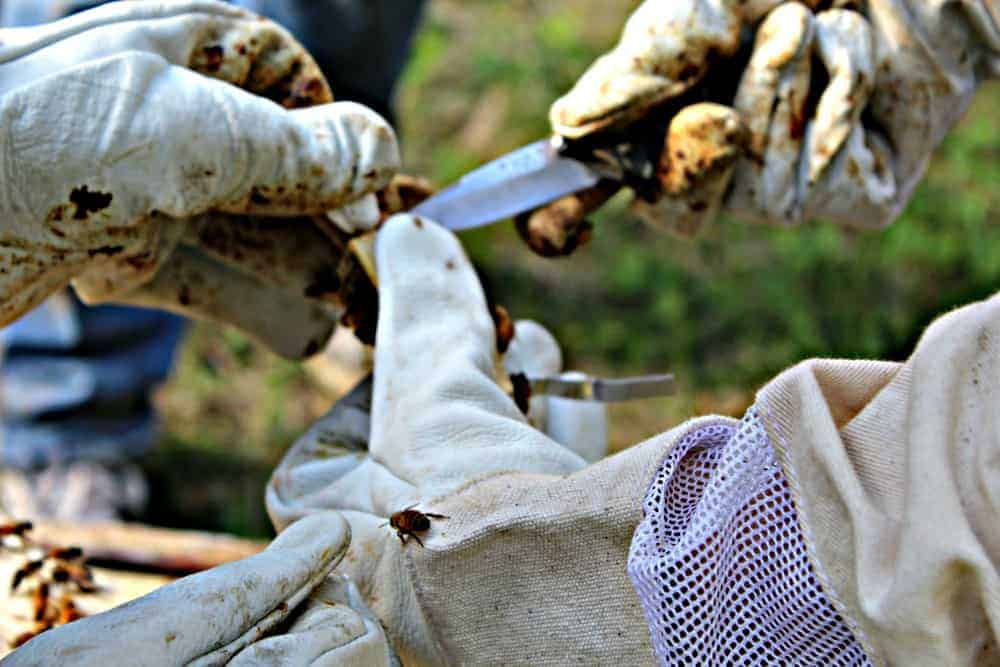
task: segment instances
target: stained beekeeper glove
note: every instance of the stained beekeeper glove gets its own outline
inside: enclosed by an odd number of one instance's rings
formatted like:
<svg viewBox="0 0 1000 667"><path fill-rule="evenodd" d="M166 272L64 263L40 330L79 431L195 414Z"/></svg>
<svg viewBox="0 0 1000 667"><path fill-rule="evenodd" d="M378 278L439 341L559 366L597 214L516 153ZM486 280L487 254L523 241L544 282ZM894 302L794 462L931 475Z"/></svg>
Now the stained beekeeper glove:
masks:
<svg viewBox="0 0 1000 667"><path fill-rule="evenodd" d="M70 281L87 302L114 300L155 306L234 323L288 357L319 351L342 310L326 300L340 251L305 217L335 209L385 185L400 161L393 131L379 116L357 104L333 103L328 85L310 56L282 27L219 1L193 0L168 2L117 2L40 27L4 29L0 46L0 154L4 160L0 189L3 237L0 243L0 324L9 322Z"/></svg>
<svg viewBox="0 0 1000 667"><path fill-rule="evenodd" d="M132 602L42 633L5 658L2 664L14 667L66 664L98 667L119 664L172 667L176 665L287 665L340 666L344 665L387 666L395 662L381 627L361 601L356 589L340 575L327 576L346 552L351 533L346 521L335 511L313 515L289 528L260 554L181 579Z"/></svg>
<svg viewBox="0 0 1000 667"><path fill-rule="evenodd" d="M572 139L625 127L656 111L672 117L657 168L658 191L636 201L641 217L682 234L691 234L723 208L743 218L790 226L820 216L851 226L876 227L889 224L902 211L937 145L966 109L979 83L1000 73L1000 14L994 1L975 0L947 3L934 0L868 0L859 3L833 2L833 9L817 10L830 3L720 0L646 0L628 20L617 47L596 61L569 92L552 106L550 117L555 131ZM744 68L740 59L741 35L747 43L753 34L752 54Z"/></svg>
<svg viewBox="0 0 1000 667"><path fill-rule="evenodd" d="M606 430L602 408L559 399L533 398L532 419L573 442L574 450L563 446L532 426L496 378L497 343L495 329L478 279L455 236L430 221L404 215L388 220L378 233L375 249L380 297L373 386L352 392L295 444L275 473L266 493L269 512L279 527L323 508L340 508L352 525L353 543L341 570L351 577L408 658L442 664L448 661L435 643L413 595L412 583L405 570L407 555L425 539L429 550L441 532L447 533L450 519L431 519L431 532L419 532L404 545L387 523L396 512L412 507L434 513L434 502L480 479L515 471L560 476L580 469L606 452ZM546 376L560 372L562 362L557 343L541 326L520 321L503 362L507 371ZM591 426L578 438L582 424Z"/></svg>
<svg viewBox="0 0 1000 667"><path fill-rule="evenodd" d="M267 491L268 510L279 530L310 513L339 508L352 526L353 541L338 570L353 580L405 664L479 664L499 659L506 664L772 664L974 664L994 660L1000 592L995 469L982 463L997 457L990 416L996 396L1000 298L959 311L933 326L907 363L807 361L769 382L743 420L715 417L700 418L592 465L531 427L494 379L494 330L477 280L453 235L430 222L402 216L387 222L375 245L382 300L371 404L360 387L295 445L273 476Z"/></svg>

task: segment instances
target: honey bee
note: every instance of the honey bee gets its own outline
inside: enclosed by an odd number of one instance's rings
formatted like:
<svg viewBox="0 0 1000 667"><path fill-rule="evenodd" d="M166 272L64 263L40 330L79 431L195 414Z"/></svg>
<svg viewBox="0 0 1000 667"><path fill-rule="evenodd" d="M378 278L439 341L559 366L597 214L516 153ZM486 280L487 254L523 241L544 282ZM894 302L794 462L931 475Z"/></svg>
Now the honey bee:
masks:
<svg viewBox="0 0 1000 667"><path fill-rule="evenodd" d="M16 637L16 638L9 642L10 647L15 649L18 648L43 632L49 628L42 627L35 630L22 633Z"/></svg>
<svg viewBox="0 0 1000 667"><path fill-rule="evenodd" d="M28 561L14 573L11 585L11 592L16 591L20 584L25 580L41 570L45 561L40 559Z"/></svg>
<svg viewBox="0 0 1000 667"><path fill-rule="evenodd" d="M80 619L86 616L79 609L74 602L69 596L65 596L60 599L58 610L58 615L57 625L63 625Z"/></svg>
<svg viewBox="0 0 1000 667"><path fill-rule="evenodd" d="M41 558L26 561L14 574L11 584L12 594L28 580L33 580L37 584L31 592L33 629L18 636L8 643L15 648L53 627L72 622L84 616L74 601L68 589L72 585L79 593L92 593L98 590L91 571L85 563L83 550L78 546L50 548ZM30 523L22 522L15 524L0 525L0 540L9 536L18 536L27 542L27 546L37 551L37 547L27 540L26 533L32 529Z"/></svg>
<svg viewBox="0 0 1000 667"><path fill-rule="evenodd" d="M52 575L58 574L63 583L69 581L73 583L79 592L86 593L93 593L97 591L98 587L93 578L93 573L87 565L78 564L66 564L56 569Z"/></svg>
<svg viewBox="0 0 1000 667"><path fill-rule="evenodd" d="M49 584L43 582L36 588L32 598L33 617L34 621L39 622L44 621L49 607L49 601L50 589Z"/></svg>
<svg viewBox="0 0 1000 667"><path fill-rule="evenodd" d="M0 537L10 536L23 537L33 528L33 524L28 521L22 521L20 522L9 523L0 525Z"/></svg>
<svg viewBox="0 0 1000 667"><path fill-rule="evenodd" d="M530 407L530 402L532 390L530 381L526 375L522 373L515 373L509 375L512 385L513 393L512 398L517 406L524 415L528 415Z"/></svg>
<svg viewBox="0 0 1000 667"><path fill-rule="evenodd" d="M64 547L51 549L48 554L48 558L57 560L68 561L72 561L81 559L83 555L82 548L73 546L74 547Z"/></svg>
<svg viewBox="0 0 1000 667"><path fill-rule="evenodd" d="M417 505L411 505L410 507L392 514L389 520L389 526L394 529L401 542L405 545L409 537L415 539L420 546L424 546L417 533L428 531L431 526L431 519L447 519L448 517L440 514L426 513L413 509Z"/></svg>

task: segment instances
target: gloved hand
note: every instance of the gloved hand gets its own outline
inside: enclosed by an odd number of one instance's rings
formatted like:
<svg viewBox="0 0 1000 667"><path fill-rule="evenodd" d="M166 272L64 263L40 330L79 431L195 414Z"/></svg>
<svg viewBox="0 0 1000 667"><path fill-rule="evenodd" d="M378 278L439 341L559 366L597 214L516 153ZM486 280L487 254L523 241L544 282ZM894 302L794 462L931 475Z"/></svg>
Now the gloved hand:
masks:
<svg viewBox="0 0 1000 667"><path fill-rule="evenodd" d="M412 538L404 546L388 523L391 516L406 508L435 513L435 501L483 479L509 472L561 476L584 468L588 459L602 458L606 446L603 407L562 399L532 398L531 419L572 442L573 450L563 446L533 427L497 381L497 338L479 281L455 236L432 222L404 215L389 219L379 231L375 246L380 298L379 324L374 352L374 380L346 396L294 446L274 474L267 492L268 511L279 529L315 511L338 508L350 522L353 536L350 550L340 569L354 581L394 639L403 659L443 664L456 658L435 646L429 620L418 609L404 561L421 546ZM561 356L553 337L535 323L519 322L503 361L506 371L547 376L561 371ZM449 531L449 519L431 519L430 531L415 534L432 551L437 537ZM588 424L584 434L577 427Z"/></svg>
<svg viewBox="0 0 1000 667"><path fill-rule="evenodd" d="M887 225L902 211L936 146L965 110L979 82L1000 72L1000 15L994 2L979 0L945 3L929 0L885 0L829 3L770 0L646 0L628 21L617 47L596 61L569 92L552 106L550 119L556 132L573 139L628 127L652 113L672 117L658 165L659 190L636 202L639 214L646 220L689 235L724 208L746 219L790 225L823 216L847 225L873 227ZM754 34L752 53L744 67L740 43Z"/></svg>
<svg viewBox="0 0 1000 667"><path fill-rule="evenodd" d="M306 217L338 208L386 184L400 161L393 131L378 115L354 103L329 104L332 94L314 61L288 33L273 23L218 1L191 0L168 2L117 2L40 27L4 30L0 50L0 118L5 131L0 146L4 166L0 189L3 236L0 246L0 324L9 322L70 281L87 302L113 300L162 307L236 324L288 357L319 351L343 309L328 298L336 289L339 248Z"/></svg>
<svg viewBox="0 0 1000 667"><path fill-rule="evenodd" d="M391 665L394 659L381 628L365 607L353 585L338 575L327 576L347 550L351 530L338 513L319 513L291 526L260 554L181 579L132 602L42 633L3 660L5 666L70 664L94 667L117 664L153 666L206 665ZM265 636L283 624L288 624L278 635Z"/></svg>

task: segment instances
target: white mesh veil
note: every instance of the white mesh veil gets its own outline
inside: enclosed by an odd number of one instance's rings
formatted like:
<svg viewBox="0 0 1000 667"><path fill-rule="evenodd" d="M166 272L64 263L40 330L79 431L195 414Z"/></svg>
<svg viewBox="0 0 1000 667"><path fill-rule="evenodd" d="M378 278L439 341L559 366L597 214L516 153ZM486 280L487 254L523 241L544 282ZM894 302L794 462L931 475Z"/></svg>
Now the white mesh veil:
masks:
<svg viewBox="0 0 1000 667"><path fill-rule="evenodd" d="M660 467L644 499L644 518L633 536L627 569L646 614L657 659L664 665L871 665L857 637L828 599L809 560L789 486L755 409L751 409L736 428L730 421L710 424L692 431L675 446Z"/></svg>

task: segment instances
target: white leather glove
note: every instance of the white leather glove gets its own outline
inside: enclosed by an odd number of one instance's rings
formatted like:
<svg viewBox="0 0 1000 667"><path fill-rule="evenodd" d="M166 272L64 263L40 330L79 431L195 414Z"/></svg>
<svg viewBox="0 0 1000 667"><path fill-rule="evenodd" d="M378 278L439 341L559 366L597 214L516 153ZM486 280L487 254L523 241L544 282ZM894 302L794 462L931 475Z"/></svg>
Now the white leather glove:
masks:
<svg viewBox="0 0 1000 667"><path fill-rule="evenodd" d="M3 30L0 42L0 153L0 212L4 216L0 244L0 324L9 322L70 281L87 302L114 300L162 307L234 323L288 357L319 351L343 309L328 300L340 251L305 216L335 209L387 184L400 161L394 133L381 117L357 104L341 103L299 108L333 99L316 63L288 33L274 23L220 2L190 0L167 2L117 2L43 26Z"/></svg>
<svg viewBox="0 0 1000 667"><path fill-rule="evenodd" d="M98 667L121 664L149 667L183 665L316 665L390 665L395 662L380 626L365 607L354 587L340 576L327 576L344 554L350 539L350 529L342 517L333 511L312 516L290 527L260 554L181 579L132 602L42 633L2 660L5 667L68 664ZM278 635L266 636L282 624L288 624Z"/></svg>
<svg viewBox="0 0 1000 667"><path fill-rule="evenodd" d="M273 476L267 492L268 511L279 529L318 510L339 509L350 522L353 536L350 550L339 570L354 580L395 642L402 659L441 664L447 658L436 652L426 620L415 605L411 580L405 570L404 551L421 548L412 538L404 546L387 523L392 514L410 507L433 513L435 500L477 480L512 471L560 476L584 468L586 460L533 427L496 381L496 335L478 279L455 236L432 222L404 215L389 219L378 233L375 250L379 283L380 306L372 385L360 385L295 444ZM574 440L581 453L594 459L603 455L606 435L602 407L563 401L532 412L535 418ZM558 347L547 331L532 323L519 323L504 362L508 370L539 374L558 373L561 360ZM432 519L430 532L416 534L432 550L435 536L448 530L448 519ZM589 437L576 438L571 425L593 424Z"/></svg>
<svg viewBox="0 0 1000 667"><path fill-rule="evenodd" d="M934 149L965 110L980 81L1000 73L1000 9L991 0L871 0L833 3L833 8L814 13L815 7L829 3L766 0L646 0L627 22L618 46L594 63L568 94L553 105L550 119L556 132L572 138L622 129L654 112L672 118L658 166L660 191L637 203L641 217L687 235L724 208L743 218L791 225L822 216L847 225L873 227L889 224L904 208ZM752 53L744 69L738 50L754 34Z"/></svg>

